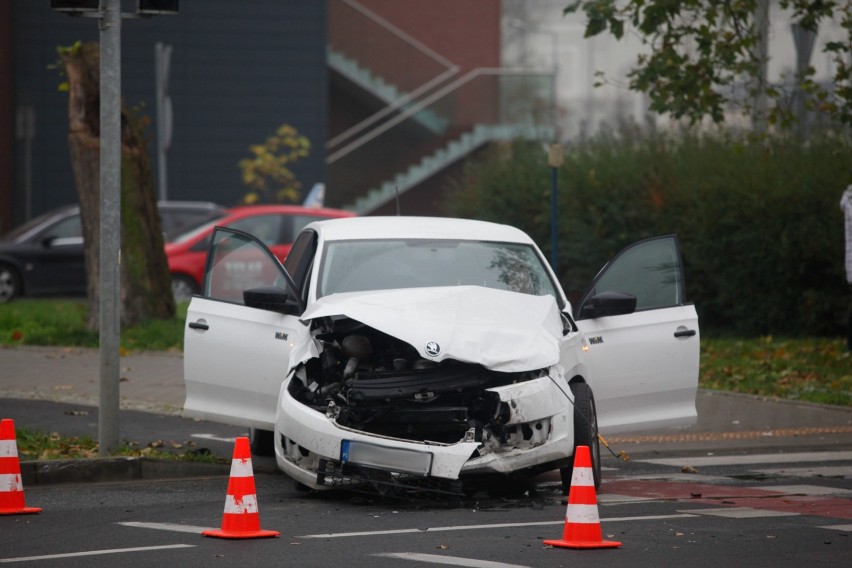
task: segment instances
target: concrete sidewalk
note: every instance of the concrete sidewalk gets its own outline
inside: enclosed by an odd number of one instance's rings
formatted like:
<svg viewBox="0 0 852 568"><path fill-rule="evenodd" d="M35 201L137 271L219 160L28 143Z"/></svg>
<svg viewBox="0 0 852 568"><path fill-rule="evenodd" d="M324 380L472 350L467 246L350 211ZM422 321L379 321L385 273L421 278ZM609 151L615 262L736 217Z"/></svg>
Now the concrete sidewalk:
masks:
<svg viewBox="0 0 852 568"><path fill-rule="evenodd" d="M616 451L625 449L633 455L691 450L701 451L718 450L745 451L758 448L762 451L778 448L852 448L852 408L793 402L754 396L701 390L697 397L698 421L691 427L644 432L640 435L616 436L606 438ZM98 406L99 355L96 349L17 346L0 348L0 397L44 400ZM140 352L121 357L120 405L123 410L138 410L169 415L180 415L185 396L182 353Z"/></svg>
<svg viewBox="0 0 852 568"><path fill-rule="evenodd" d="M99 350L70 347L60 347L0 346L0 396L4 397L55 401L97 406L99 401ZM133 352L120 358L120 404L122 409L139 410L176 415L180 414L185 398L182 352Z"/></svg>

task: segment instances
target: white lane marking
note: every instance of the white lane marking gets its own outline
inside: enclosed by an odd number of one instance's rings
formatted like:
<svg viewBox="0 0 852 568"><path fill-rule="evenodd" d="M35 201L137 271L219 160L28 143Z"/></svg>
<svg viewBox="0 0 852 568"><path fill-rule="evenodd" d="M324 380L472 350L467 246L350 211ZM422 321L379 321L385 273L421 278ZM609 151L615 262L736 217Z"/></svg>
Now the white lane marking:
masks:
<svg viewBox="0 0 852 568"><path fill-rule="evenodd" d="M819 528L834 530L848 532L852 532L852 523L847 525L842 525L822 526L817 527Z"/></svg>
<svg viewBox="0 0 852 568"><path fill-rule="evenodd" d="M658 480L684 482L699 482L703 483L724 482L730 482L732 478L724 476L716 476L696 474L691 474L676 472L665 474L654 474L640 475L625 477L618 477L619 480L625 479L634 480Z"/></svg>
<svg viewBox="0 0 852 568"><path fill-rule="evenodd" d="M654 497L621 495L615 494L599 494L597 497L597 503L602 504L631 503L648 501L657 499Z"/></svg>
<svg viewBox="0 0 852 568"><path fill-rule="evenodd" d="M330 533L297 536L293 538L331 538L365 536L380 536L385 535L452 531L507 528L540 526L557 525L564 525L564 518L557 521L548 521L521 523L509 523L478 525L468 525L437 527L431 527L423 529L405 529L340 533ZM601 523L616 522L662 520L693 517L697 515L690 513L679 514L613 518L601 519Z"/></svg>
<svg viewBox="0 0 852 568"><path fill-rule="evenodd" d="M679 512L720 517L731 518L758 518L773 517L796 516L800 514L795 512L773 511L742 507L731 507L729 508L707 509L699 509L679 510Z"/></svg>
<svg viewBox="0 0 852 568"><path fill-rule="evenodd" d="M224 438L215 436L212 434L202 433L197 434L193 434L189 437L223 442L232 443L236 441L236 437Z"/></svg>
<svg viewBox="0 0 852 568"><path fill-rule="evenodd" d="M708 456L658 459L636 460L640 462L660 465L679 466L689 465L697 467L703 466L759 464L774 463L790 463L832 461L852 460L852 451L839 451L835 452L818 452L775 454L742 455L736 456Z"/></svg>
<svg viewBox="0 0 852 568"><path fill-rule="evenodd" d="M811 496L838 495L842 496L852 494L852 490L821 486L811 485L785 485L781 486L771 486L755 487L763 490L783 493L787 495L804 495Z"/></svg>
<svg viewBox="0 0 852 568"><path fill-rule="evenodd" d="M852 466L822 466L820 467L795 467L762 469L756 469L751 471L767 475L774 475L792 477L820 477L827 478L836 477L840 478L845 477L852 477Z"/></svg>
<svg viewBox="0 0 852 568"><path fill-rule="evenodd" d="M205 527L167 523L128 522L120 522L116 524L136 528L143 528L176 532L199 534L203 531L208 530L217 530L218 527Z"/></svg>
<svg viewBox="0 0 852 568"><path fill-rule="evenodd" d="M458 557L416 553L382 553L373 555L375 556L393 558L447 565L475 568L529 568L528 566L503 563Z"/></svg>
<svg viewBox="0 0 852 568"><path fill-rule="evenodd" d="M167 549L190 548L197 545L181 544L165 545L145 547L137 547L117 549L109 549L59 554L0 559L0 563L7 563L24 562L66 558L90 556L134 552L142 552Z"/></svg>

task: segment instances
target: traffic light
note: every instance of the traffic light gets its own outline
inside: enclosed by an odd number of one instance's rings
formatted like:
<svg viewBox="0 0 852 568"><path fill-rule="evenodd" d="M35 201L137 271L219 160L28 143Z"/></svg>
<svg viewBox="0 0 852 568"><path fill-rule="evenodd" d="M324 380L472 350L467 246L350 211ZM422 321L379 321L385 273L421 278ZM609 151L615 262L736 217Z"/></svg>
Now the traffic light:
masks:
<svg viewBox="0 0 852 568"><path fill-rule="evenodd" d="M59 11L74 12L96 11L99 10L99 0L51 0L51 9Z"/></svg>
<svg viewBox="0 0 852 568"><path fill-rule="evenodd" d="M142 15L165 14L169 14L174 15L178 14L179 8L179 0L137 0L137 13Z"/></svg>

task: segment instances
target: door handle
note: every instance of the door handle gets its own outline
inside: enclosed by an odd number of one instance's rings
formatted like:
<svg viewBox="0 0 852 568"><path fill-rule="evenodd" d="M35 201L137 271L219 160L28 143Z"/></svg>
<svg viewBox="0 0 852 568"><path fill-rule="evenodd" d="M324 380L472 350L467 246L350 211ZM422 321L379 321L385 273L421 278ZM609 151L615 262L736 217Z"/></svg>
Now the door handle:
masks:
<svg viewBox="0 0 852 568"><path fill-rule="evenodd" d="M675 338L691 337L697 334L695 330L679 330L673 333Z"/></svg>
<svg viewBox="0 0 852 568"><path fill-rule="evenodd" d="M209 329L209 325L208 324L203 322L204 321L200 321L198 322L191 322L187 325L192 329L205 330L205 331Z"/></svg>

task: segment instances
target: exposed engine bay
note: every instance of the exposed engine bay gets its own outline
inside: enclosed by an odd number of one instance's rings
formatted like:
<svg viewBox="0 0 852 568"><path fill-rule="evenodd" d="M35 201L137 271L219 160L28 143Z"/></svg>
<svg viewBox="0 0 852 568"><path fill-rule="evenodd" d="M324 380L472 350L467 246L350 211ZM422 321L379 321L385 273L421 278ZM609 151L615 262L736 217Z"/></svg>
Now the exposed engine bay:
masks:
<svg viewBox="0 0 852 568"><path fill-rule="evenodd" d="M532 432L534 426L521 425L512 418L512 408L497 392L487 390L547 376L547 369L527 372L500 372L487 369L481 365L448 359L438 362L424 358L409 344L350 318L323 318L314 321L315 337L320 347L320 356L309 360L297 369L289 386L291 395L301 403L321 413L342 426L372 434L413 441L451 444L461 441L480 442L487 446L499 446L519 437L536 446L535 438L539 444L548 432Z"/></svg>

